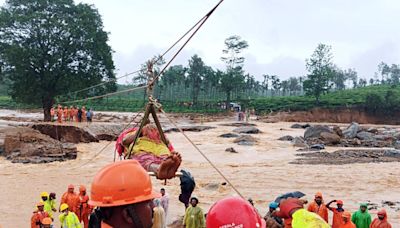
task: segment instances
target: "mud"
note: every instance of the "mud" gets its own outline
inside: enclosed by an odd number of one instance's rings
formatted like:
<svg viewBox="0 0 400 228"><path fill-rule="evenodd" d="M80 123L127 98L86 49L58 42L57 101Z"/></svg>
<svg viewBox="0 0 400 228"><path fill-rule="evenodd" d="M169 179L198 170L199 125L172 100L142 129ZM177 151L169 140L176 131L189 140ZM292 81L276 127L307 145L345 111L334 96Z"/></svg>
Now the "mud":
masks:
<svg viewBox="0 0 400 228"><path fill-rule="evenodd" d="M386 150L340 150L330 153L326 152L301 153L296 155L301 157L289 163L294 164L299 164L306 165L304 164L317 165L322 165L320 164L329 165L340 165L358 163L372 163L395 162L400 162L400 151L394 150L384 149Z"/></svg>
<svg viewBox="0 0 400 228"><path fill-rule="evenodd" d="M280 112L269 114L265 116L259 118L264 122L275 122L279 121L288 122L317 122L340 123L346 123L357 122L361 124L392 124L390 125L400 124L400 113L395 114L390 116L383 116L379 114L379 112L375 115L367 112L362 108L338 108L332 109L317 108L307 111Z"/></svg>

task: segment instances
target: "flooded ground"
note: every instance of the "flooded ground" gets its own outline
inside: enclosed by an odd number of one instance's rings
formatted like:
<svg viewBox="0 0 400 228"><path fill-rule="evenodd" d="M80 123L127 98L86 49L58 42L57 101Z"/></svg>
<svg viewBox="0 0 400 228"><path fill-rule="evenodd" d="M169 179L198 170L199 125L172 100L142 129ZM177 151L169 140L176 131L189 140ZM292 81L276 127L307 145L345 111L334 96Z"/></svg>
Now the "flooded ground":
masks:
<svg viewBox="0 0 400 228"><path fill-rule="evenodd" d="M303 134L304 129L290 129L291 123L265 123L253 121L263 133L252 135L259 140L255 146L243 146L233 143L234 138L222 138L217 136L226 133L231 133L235 127L220 125L233 121L228 119L226 121L214 122L204 124L216 128L200 132L187 132L187 134L207 156L229 179L245 197L251 197L255 202L257 208L262 215L266 212L268 203L284 192L299 190L307 194L306 199L312 200L314 193L318 191L324 192L325 202L335 199L340 199L344 201L345 210L356 211L359 203L369 201L381 207L383 201L397 202L400 198L400 179L398 170L400 166L398 162L384 163L360 163L340 165L317 165L289 164L297 158L297 150L290 143L276 140L280 137L286 135L299 136ZM90 182L97 171L106 164L113 162L114 142L102 141L98 143L78 144L78 159L65 162L57 162L46 164L14 164L0 156L0 180L1 186L0 203L0 224L4 227L29 227L30 217L41 191L57 192L57 201L70 183L77 185L83 184L90 187ZM236 194L228 185L220 185L225 182L203 157L192 147L180 133L173 132L167 134L177 151L181 152L184 160L181 168L189 170L195 177L198 186L193 194L199 198L201 207L206 211L216 200ZM165 188L170 197L170 209L167 221L171 222L184 213L184 206L177 200L180 189L178 179L168 181L165 187L161 181L153 179L154 189ZM386 206L390 221L394 227L400 227L400 215L396 205ZM227 147L233 147L238 153L224 152ZM332 152L342 148L334 148L328 147L327 151ZM97 154L103 147L107 147L102 154ZM371 215L375 217L376 210L371 210Z"/></svg>

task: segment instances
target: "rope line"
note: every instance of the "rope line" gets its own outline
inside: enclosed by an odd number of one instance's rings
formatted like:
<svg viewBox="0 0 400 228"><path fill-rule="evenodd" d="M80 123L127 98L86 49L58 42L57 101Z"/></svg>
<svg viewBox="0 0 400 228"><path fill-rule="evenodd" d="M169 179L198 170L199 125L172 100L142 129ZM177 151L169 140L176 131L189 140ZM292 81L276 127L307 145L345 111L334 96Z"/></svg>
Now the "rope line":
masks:
<svg viewBox="0 0 400 228"><path fill-rule="evenodd" d="M163 109L160 110L164 115L183 135L189 142L203 157L219 174L232 188L241 198L245 199L244 197L239 191L231 182L213 163L200 149L184 132L176 123L176 122L169 118Z"/></svg>
<svg viewBox="0 0 400 228"><path fill-rule="evenodd" d="M158 62L160 60L174 47L185 37L194 29L196 29L195 30L173 56L170 60L157 75L148 85L120 91L109 93L102 95L81 99L71 101L61 102L62 104L79 102L84 101L102 98L132 91L139 89L146 88L149 86L151 86L156 82L169 66L172 62L189 42L200 29L204 24L210 17L211 15L218 7L224 0L220 0L217 5L216 5L204 16L193 26L184 34L169 48L158 58L152 63L154 63ZM98 85L94 85L94 86L83 89L81 91L96 87ZM99 84L103 84L109 82L104 82ZM135 72L139 72L143 70L139 70Z"/></svg>

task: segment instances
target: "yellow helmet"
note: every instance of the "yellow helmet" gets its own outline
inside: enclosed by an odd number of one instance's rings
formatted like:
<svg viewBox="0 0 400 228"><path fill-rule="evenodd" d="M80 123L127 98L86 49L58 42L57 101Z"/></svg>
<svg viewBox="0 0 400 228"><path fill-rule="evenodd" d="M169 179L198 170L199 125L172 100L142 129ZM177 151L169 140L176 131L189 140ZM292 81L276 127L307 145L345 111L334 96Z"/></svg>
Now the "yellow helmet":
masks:
<svg viewBox="0 0 400 228"><path fill-rule="evenodd" d="M41 194L41 197L49 197L49 193L47 192L41 192L40 196Z"/></svg>
<svg viewBox="0 0 400 228"><path fill-rule="evenodd" d="M60 211L62 212L70 207L65 203L63 203L60 207Z"/></svg>

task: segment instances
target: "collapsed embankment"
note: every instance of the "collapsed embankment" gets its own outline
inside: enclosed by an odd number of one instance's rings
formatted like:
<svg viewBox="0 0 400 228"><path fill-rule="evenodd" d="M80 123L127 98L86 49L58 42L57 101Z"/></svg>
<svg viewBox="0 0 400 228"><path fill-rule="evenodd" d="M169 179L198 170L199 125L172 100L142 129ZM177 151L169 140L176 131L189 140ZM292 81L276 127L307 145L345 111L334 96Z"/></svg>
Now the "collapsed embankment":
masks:
<svg viewBox="0 0 400 228"><path fill-rule="evenodd" d="M390 115L386 114L382 111L374 113L367 112L364 108L352 107L354 108L336 108L332 109L322 108L315 108L308 111L286 111L271 113L267 115L261 117L260 119L267 122L277 122L281 121L288 122L318 122L341 123L347 123L356 122L362 124L388 124L393 125L400 124L400 113L394 113Z"/></svg>

